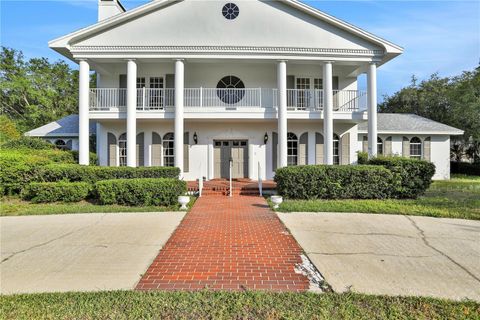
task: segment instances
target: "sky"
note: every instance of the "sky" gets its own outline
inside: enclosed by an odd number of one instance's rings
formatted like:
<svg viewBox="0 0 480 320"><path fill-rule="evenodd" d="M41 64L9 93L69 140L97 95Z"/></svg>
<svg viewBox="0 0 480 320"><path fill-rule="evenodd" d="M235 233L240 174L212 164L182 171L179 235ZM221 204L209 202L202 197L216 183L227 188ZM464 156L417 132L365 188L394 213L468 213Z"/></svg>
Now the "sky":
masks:
<svg viewBox="0 0 480 320"><path fill-rule="evenodd" d="M384 95L391 95L403 87L409 85L412 75L421 80L429 78L431 74L437 73L441 76L453 76L467 70L472 70L480 64L480 0L472 1L457 0L453 1L392 1L388 0L380 1L367 0L345 1L302 1L309 5L350 23L401 46L405 49L403 54L378 69L378 93L381 101ZM0 45L21 50L27 58L38 57L46 57L52 60L64 59L61 55L48 48L48 41L97 22L97 0L56 0L52 1L30 0L0 0ZM144 0L123 0L122 3L128 10L148 2ZM365 86L364 77L360 82L360 89ZM71 61L66 61L74 67L79 67Z"/></svg>

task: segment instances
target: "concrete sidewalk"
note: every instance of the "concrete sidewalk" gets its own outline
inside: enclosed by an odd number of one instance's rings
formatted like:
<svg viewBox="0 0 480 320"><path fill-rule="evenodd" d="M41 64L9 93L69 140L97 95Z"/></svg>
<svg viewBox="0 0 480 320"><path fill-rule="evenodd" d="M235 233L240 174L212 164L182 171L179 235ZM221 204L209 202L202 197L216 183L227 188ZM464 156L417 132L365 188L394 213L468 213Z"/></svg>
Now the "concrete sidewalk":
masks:
<svg viewBox="0 0 480 320"><path fill-rule="evenodd" d="M64 291L84 291L126 289L133 289L140 278L184 216L182 212L160 213L117 213L95 214L74 214L39 216L0 217L1 244L0 289L1 294Z"/></svg>
<svg viewBox="0 0 480 320"><path fill-rule="evenodd" d="M392 215L337 213L277 213L281 219L290 230L315 265L336 292L351 291L374 294L428 296L455 299L469 298L480 301L480 221Z"/></svg>

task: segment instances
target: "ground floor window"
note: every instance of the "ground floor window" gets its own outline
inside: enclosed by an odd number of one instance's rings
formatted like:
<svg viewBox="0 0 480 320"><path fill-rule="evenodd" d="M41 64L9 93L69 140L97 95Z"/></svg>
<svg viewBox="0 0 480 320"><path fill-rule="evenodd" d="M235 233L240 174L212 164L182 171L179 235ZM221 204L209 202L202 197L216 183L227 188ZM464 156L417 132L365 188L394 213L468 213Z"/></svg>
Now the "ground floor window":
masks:
<svg viewBox="0 0 480 320"><path fill-rule="evenodd" d="M169 133L165 134L163 138L163 148L164 162L164 166L170 167L174 167L175 164L174 159L174 133Z"/></svg>
<svg viewBox="0 0 480 320"><path fill-rule="evenodd" d="M377 137L377 154L379 155L383 155L383 140L379 137Z"/></svg>
<svg viewBox="0 0 480 320"><path fill-rule="evenodd" d="M126 133L123 133L119 138L119 166L126 166L127 164L127 144Z"/></svg>
<svg viewBox="0 0 480 320"><path fill-rule="evenodd" d="M422 144L421 139L417 137L413 137L410 141L410 158L419 159L421 159L422 155Z"/></svg>
<svg viewBox="0 0 480 320"><path fill-rule="evenodd" d="M287 136L287 165L290 166L297 165L298 163L298 140L297 136L293 133L288 133Z"/></svg>
<svg viewBox="0 0 480 320"><path fill-rule="evenodd" d="M63 140L60 139L55 141L55 146L59 149L66 150L68 149L67 145L64 140Z"/></svg>
<svg viewBox="0 0 480 320"><path fill-rule="evenodd" d="M339 165L340 163L340 151L339 140L339 136L336 134L334 134L333 137L333 164L335 165Z"/></svg>

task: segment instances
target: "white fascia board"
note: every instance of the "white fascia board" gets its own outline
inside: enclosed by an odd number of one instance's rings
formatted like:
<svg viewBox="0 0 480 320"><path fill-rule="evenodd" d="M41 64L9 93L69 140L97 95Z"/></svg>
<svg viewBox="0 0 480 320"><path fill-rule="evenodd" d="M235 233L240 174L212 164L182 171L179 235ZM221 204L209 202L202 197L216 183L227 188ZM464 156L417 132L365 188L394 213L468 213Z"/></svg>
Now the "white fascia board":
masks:
<svg viewBox="0 0 480 320"><path fill-rule="evenodd" d="M461 135L465 134L463 130L451 131L394 131L390 130L390 131L386 130L384 131L378 130L378 134L391 134L396 135L394 134L401 135L399 134L412 135ZM358 130L359 135L360 134L367 134L368 132L369 131L363 130Z"/></svg>

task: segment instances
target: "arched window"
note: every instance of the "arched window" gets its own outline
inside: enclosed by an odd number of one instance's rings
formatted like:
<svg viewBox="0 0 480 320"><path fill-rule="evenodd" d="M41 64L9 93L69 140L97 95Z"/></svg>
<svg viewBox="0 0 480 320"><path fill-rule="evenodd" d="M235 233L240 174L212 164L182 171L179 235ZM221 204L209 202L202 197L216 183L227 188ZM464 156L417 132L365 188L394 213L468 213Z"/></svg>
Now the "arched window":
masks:
<svg viewBox="0 0 480 320"><path fill-rule="evenodd" d="M410 141L410 158L419 159L423 158L422 157L422 143L421 139L417 137L413 137Z"/></svg>
<svg viewBox="0 0 480 320"><path fill-rule="evenodd" d="M287 135L287 165L289 166L298 164L298 140L297 136L293 133L289 132Z"/></svg>
<svg viewBox="0 0 480 320"><path fill-rule="evenodd" d="M118 141L119 147L119 166L126 166L127 164L127 140L126 133L121 134Z"/></svg>
<svg viewBox="0 0 480 320"><path fill-rule="evenodd" d="M170 132L166 134L165 134L163 138L163 150L164 162L164 166L170 167L174 167L175 163L174 158L174 133Z"/></svg>
<svg viewBox="0 0 480 320"><path fill-rule="evenodd" d="M245 94L245 86L242 80L235 76L231 75L222 78L217 84L217 95L220 100L225 103L230 105L235 104L241 101Z"/></svg>
<svg viewBox="0 0 480 320"><path fill-rule="evenodd" d="M339 165L340 163L340 151L339 140L340 140L338 135L334 133L333 138L333 164L335 165Z"/></svg>
<svg viewBox="0 0 480 320"><path fill-rule="evenodd" d="M63 140L60 139L55 141L55 146L59 149L66 150L67 148L67 146L64 140Z"/></svg>
<svg viewBox="0 0 480 320"><path fill-rule="evenodd" d="M379 137L377 137L377 154L379 155L383 155L383 140Z"/></svg>

